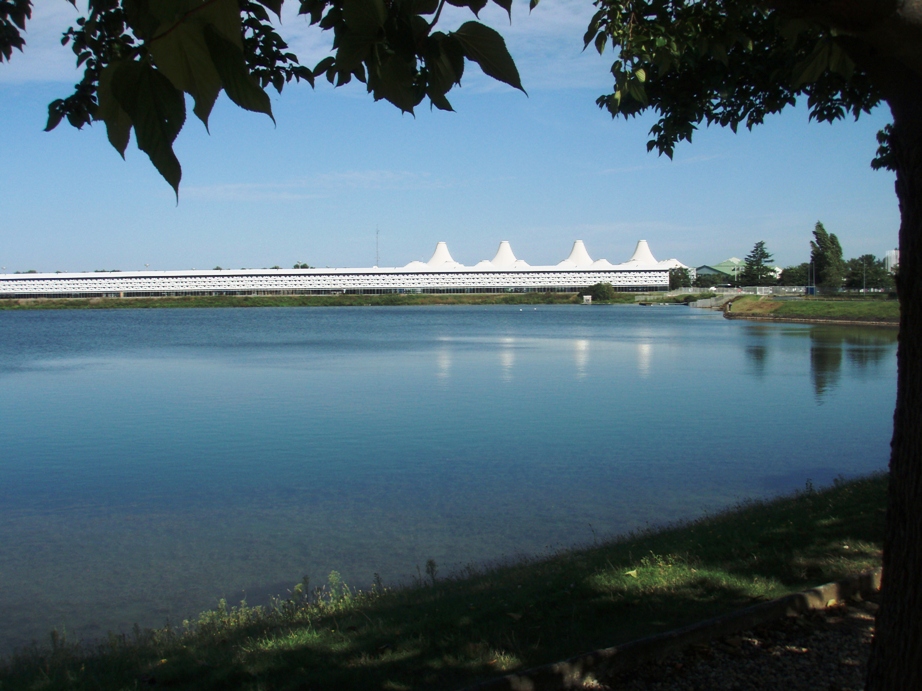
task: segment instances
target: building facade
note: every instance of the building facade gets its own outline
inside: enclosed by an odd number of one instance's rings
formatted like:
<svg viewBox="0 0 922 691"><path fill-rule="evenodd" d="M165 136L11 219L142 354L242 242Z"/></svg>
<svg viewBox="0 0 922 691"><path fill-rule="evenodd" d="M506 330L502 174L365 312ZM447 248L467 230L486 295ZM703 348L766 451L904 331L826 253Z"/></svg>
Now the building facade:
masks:
<svg viewBox="0 0 922 691"><path fill-rule="evenodd" d="M668 290L670 268L686 268L674 258L657 263L645 241L640 240L630 261L614 266L605 259L592 261L582 241L576 241L568 258L552 266L531 266L515 257L508 242L502 242L494 258L469 267L454 262L444 242L439 242L429 262L412 262L404 267L339 269L278 269L244 270L110 272L0 275L0 298L111 297L139 297L205 295L331 294L543 292L574 292L597 283L610 283L619 291Z"/></svg>

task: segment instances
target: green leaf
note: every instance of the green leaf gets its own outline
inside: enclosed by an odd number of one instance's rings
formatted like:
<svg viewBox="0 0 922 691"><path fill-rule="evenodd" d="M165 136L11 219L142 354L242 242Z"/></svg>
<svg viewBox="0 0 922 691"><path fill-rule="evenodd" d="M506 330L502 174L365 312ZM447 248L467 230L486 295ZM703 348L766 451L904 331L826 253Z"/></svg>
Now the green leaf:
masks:
<svg viewBox="0 0 922 691"><path fill-rule="evenodd" d="M419 104L424 94L415 88L414 80L415 76L415 71L412 64L398 55L391 55L380 65L379 76L374 89L374 96L376 100L383 98L387 100L404 112L413 113L415 106Z"/></svg>
<svg viewBox="0 0 922 691"><path fill-rule="evenodd" d="M819 77L829 66L830 62L829 47L829 43L823 41L818 42L810 56L795 67L793 71L793 88L797 89L803 85L815 82Z"/></svg>
<svg viewBox="0 0 922 691"><path fill-rule="evenodd" d="M374 36L383 25L387 15L383 0L343 0L343 18L348 28L354 32Z"/></svg>
<svg viewBox="0 0 922 691"><path fill-rule="evenodd" d="M337 38L337 50L335 58L335 70L341 73L350 73L366 59L374 42L373 38L359 32L347 31L340 34Z"/></svg>
<svg viewBox="0 0 922 691"><path fill-rule="evenodd" d="M452 57L448 52L452 49L448 46L444 46L444 41L438 44L435 51L427 57L426 64L429 71L429 86L433 91L445 95L454 85L460 81L460 77L455 71Z"/></svg>
<svg viewBox="0 0 922 691"><path fill-rule="evenodd" d="M58 99L49 104L48 109L48 119L44 131L49 132L56 128L62 120L64 116L64 102L62 99Z"/></svg>
<svg viewBox="0 0 922 691"><path fill-rule="evenodd" d="M180 90L189 93L195 101L194 112L207 128L209 115L222 87L222 80L213 62L204 34L205 24L197 19L189 18L158 38L149 43L150 54L159 71L167 77Z"/></svg>
<svg viewBox="0 0 922 691"><path fill-rule="evenodd" d="M238 0L193 0L185 0L193 3L195 12L187 16L184 21L195 21L200 22L204 25L210 25L226 39L239 48L243 47L240 11Z"/></svg>
<svg viewBox="0 0 922 691"><path fill-rule="evenodd" d="M114 98L131 119L134 125L138 147L148 155L151 161L167 182L172 186L178 197L178 188L181 178L181 167L172 149L172 144L182 127L185 119L185 104L183 94L173 86L172 82L147 63L123 62L115 71L111 79L111 90Z"/></svg>
<svg viewBox="0 0 922 691"><path fill-rule="evenodd" d="M494 30L478 22L470 21L462 25L457 31L450 34L459 42L466 57L479 65L485 74L525 92L521 84L518 71L501 35Z"/></svg>
<svg viewBox="0 0 922 691"><path fill-rule="evenodd" d="M418 15L428 15L433 14L437 11L439 4L439 0L414 0L411 5L411 11Z"/></svg>
<svg viewBox="0 0 922 691"><path fill-rule="evenodd" d="M260 4L266 7L276 14L281 19L281 12L283 0L257 0Z"/></svg>
<svg viewBox="0 0 922 691"><path fill-rule="evenodd" d="M228 96L233 102L244 109L267 114L274 121L269 97L258 85L247 69L242 51L218 32L212 25L206 25L204 32L205 39L210 55Z"/></svg>
<svg viewBox="0 0 922 691"><path fill-rule="evenodd" d="M437 108L444 111L454 112L453 108L443 92L439 92L435 90L430 86L426 91L426 94L429 98L432 104Z"/></svg>
<svg viewBox="0 0 922 691"><path fill-rule="evenodd" d="M447 0L448 4L462 8L467 7L477 16L479 16L479 12L486 6L488 0Z"/></svg>
<svg viewBox="0 0 922 691"><path fill-rule="evenodd" d="M432 37L439 37L438 43L441 54L447 58L451 66L455 79L455 83L460 84L461 78L463 77L465 64L464 59L464 51L460 42L455 37L437 32Z"/></svg>
<svg viewBox="0 0 922 691"><path fill-rule="evenodd" d="M125 62L119 61L111 63L103 69L100 75L97 96L99 105L94 118L104 121L106 127L108 140L124 159L126 149L129 141L132 124L131 118L119 103L112 92L112 80L115 73Z"/></svg>

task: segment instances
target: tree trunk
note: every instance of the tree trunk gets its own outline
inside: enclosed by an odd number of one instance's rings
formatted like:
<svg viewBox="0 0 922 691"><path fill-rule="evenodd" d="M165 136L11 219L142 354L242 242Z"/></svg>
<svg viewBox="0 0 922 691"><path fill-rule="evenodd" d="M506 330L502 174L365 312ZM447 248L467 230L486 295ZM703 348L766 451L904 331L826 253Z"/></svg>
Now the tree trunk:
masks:
<svg viewBox="0 0 922 691"><path fill-rule="evenodd" d="M922 79L911 73L902 79L899 90L886 95L894 118L894 130L891 140L897 174L896 188L901 214L898 290L901 308L898 356L897 397L892 438L881 599L866 686L870 691L887 690L922 689Z"/></svg>

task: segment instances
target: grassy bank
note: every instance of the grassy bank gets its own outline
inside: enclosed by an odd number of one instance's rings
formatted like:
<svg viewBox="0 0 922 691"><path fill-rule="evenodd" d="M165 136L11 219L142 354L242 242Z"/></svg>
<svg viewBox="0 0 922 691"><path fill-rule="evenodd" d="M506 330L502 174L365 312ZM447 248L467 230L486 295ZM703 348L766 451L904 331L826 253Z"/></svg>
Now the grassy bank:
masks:
<svg viewBox="0 0 922 691"><path fill-rule="evenodd" d="M746 296L733 300L730 318L761 317L779 319L835 320L865 322L880 322L897 324L899 320L899 302L894 299L844 299L808 298L793 300L781 300L768 297Z"/></svg>
<svg viewBox="0 0 922 691"><path fill-rule="evenodd" d="M299 585L290 598L269 608L219 607L179 630L139 631L128 637L112 636L100 645L83 647L53 637L53 648L34 647L0 666L0 689L123 689L151 686L179 689L448 689L658 632L878 566L882 538L886 479L876 475L816 492L809 486L797 495L765 503L746 503L736 509L686 524L552 556L443 578L432 561L421 568L416 586L390 590L378 584L364 592L352 590L333 573L320 587Z"/></svg>

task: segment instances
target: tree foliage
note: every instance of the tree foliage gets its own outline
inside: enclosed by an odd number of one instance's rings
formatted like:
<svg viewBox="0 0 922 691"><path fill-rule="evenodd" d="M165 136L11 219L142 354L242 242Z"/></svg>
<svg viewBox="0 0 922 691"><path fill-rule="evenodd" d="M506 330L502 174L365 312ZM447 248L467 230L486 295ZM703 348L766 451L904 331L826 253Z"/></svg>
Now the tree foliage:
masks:
<svg viewBox="0 0 922 691"><path fill-rule="evenodd" d="M764 241L758 241L751 252L744 258L744 266L740 276L741 285L760 286L775 285L777 281L775 270L770 264L773 260L773 256L768 252Z"/></svg>
<svg viewBox="0 0 922 691"><path fill-rule="evenodd" d="M845 265L841 245L836 235L828 233L822 223L818 221L813 232L814 238L810 243L811 251L811 261L813 265L815 284L825 290L836 291L842 288L845 271Z"/></svg>
<svg viewBox="0 0 922 691"><path fill-rule="evenodd" d="M875 290L892 291L894 287L894 277L887 269L883 259L879 259L872 254L867 254L849 260L845 264L844 288L851 290Z"/></svg>
<svg viewBox="0 0 922 691"><path fill-rule="evenodd" d="M338 87L357 79L377 101L383 99L410 114L426 98L434 108L453 110L445 94L461 82L466 60L476 62L487 75L524 91L518 72L499 32L474 20L446 33L436 28L445 0L301 0L299 12L322 30L332 32L332 53L312 68L302 65L273 26L271 15L281 16L282 0L89 0L87 14L65 33L63 42L71 47L84 74L71 95L50 103L47 130L54 129L64 118L77 129L97 121L104 121L109 141L123 157L133 130L137 144L178 194L182 171L172 146L186 120L185 94L192 96L194 113L207 128L209 115L222 89L238 107L273 117L267 87L280 91L292 80L311 83L322 76ZM31 15L31 0L0 0L0 61L7 60L25 45L21 33ZM476 16L488 0L447 0L453 6L469 8ZM512 0L491 0L511 14Z"/></svg>
<svg viewBox="0 0 922 691"><path fill-rule="evenodd" d="M581 297L588 295L592 297L593 301L599 302L602 301L610 301L616 299L616 292L611 283L606 282L604 283L597 283L579 291L578 295Z"/></svg>
<svg viewBox="0 0 922 691"><path fill-rule="evenodd" d="M811 278L810 273L811 268L809 263L805 262L798 265L784 267L779 278L779 284L783 286L806 286L810 285Z"/></svg>
<svg viewBox="0 0 922 691"><path fill-rule="evenodd" d="M782 3L737 2L732 0L597 0L598 9L583 39L601 54L610 46L617 52L611 70L614 80L613 90L596 101L613 116L632 117L649 108L659 114L647 146L671 157L678 141L691 141L695 129L702 124L728 126L735 132L741 124L749 128L762 123L766 116L794 104L799 95L807 96L811 118L827 121L868 112L881 101L880 91L866 72L859 69L843 45L838 32L814 18L776 11L770 6Z"/></svg>
<svg viewBox="0 0 922 691"><path fill-rule="evenodd" d="M730 285L732 279L730 276L723 274L712 274L698 273L693 283L694 287L703 288L708 288L716 286Z"/></svg>
<svg viewBox="0 0 922 691"><path fill-rule="evenodd" d="M680 288L690 287L692 283L689 269L685 268L675 268L669 270L669 289L672 290Z"/></svg>

